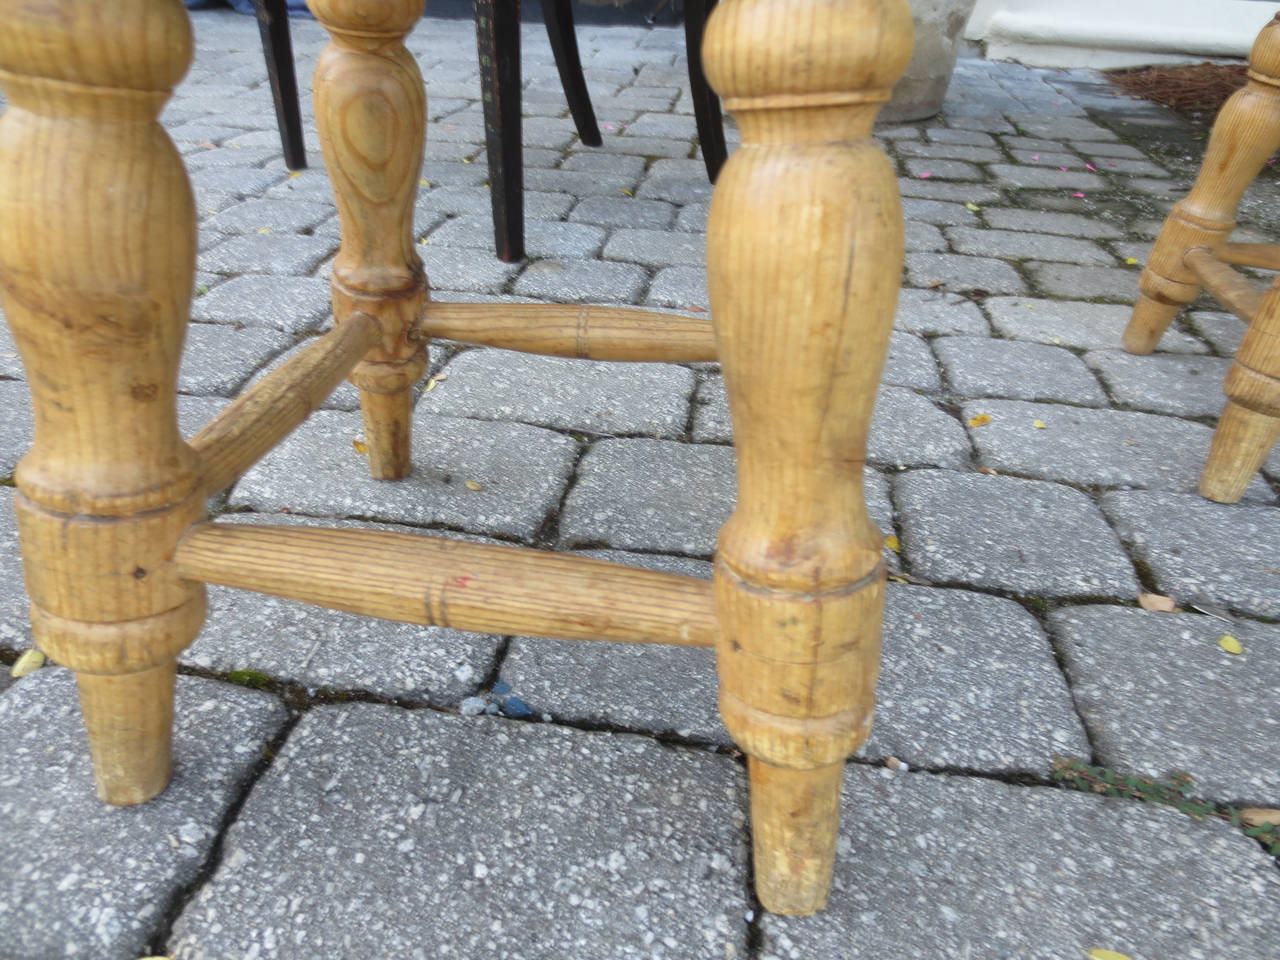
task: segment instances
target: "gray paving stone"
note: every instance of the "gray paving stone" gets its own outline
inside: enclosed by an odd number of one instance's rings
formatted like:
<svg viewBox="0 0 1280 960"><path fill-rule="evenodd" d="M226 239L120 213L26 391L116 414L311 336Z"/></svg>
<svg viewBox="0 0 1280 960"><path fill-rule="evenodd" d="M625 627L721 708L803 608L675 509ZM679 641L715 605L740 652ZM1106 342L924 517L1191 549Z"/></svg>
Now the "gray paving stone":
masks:
<svg viewBox="0 0 1280 960"><path fill-rule="evenodd" d="M0 700L0 807L7 842L0 844L0 927L6 931L4 955L15 960L44 960L53 956L91 960L135 960L164 925L164 906L197 876L211 850L224 817L285 720L287 711L275 697L225 684L185 677L178 680L174 742L174 777L165 791L146 805L113 808L97 800L72 673L61 668L46 668L17 682ZM35 904L50 906L33 913Z"/></svg>
<svg viewBox="0 0 1280 960"><path fill-rule="evenodd" d="M705 231L709 214L709 201L689 202L681 208L676 223L676 228L680 230L697 231Z"/></svg>
<svg viewBox="0 0 1280 960"><path fill-rule="evenodd" d="M1004 161L1005 155L993 146L961 144L951 144L932 142L926 143L914 140L899 141L895 147L899 155L904 157L921 158L923 162L918 166L907 166L911 173L918 174L923 171L930 171L937 175L946 178L946 174L939 174L937 170L926 162L931 159L937 157L955 160L987 163ZM969 177L949 177L949 179L972 179ZM981 175L976 179L983 179Z"/></svg>
<svg viewBox="0 0 1280 960"><path fill-rule="evenodd" d="M602 134L602 145L598 148L593 148L592 152L652 157L684 158L690 156L692 144L686 139L675 139L620 135L605 130Z"/></svg>
<svg viewBox="0 0 1280 960"><path fill-rule="evenodd" d="M948 244L941 231L936 227L930 224L910 221L905 221L904 226L904 250L912 252L931 251L935 252L948 250Z"/></svg>
<svg viewBox="0 0 1280 960"><path fill-rule="evenodd" d="M670 227L676 215L676 209L671 203L655 200L642 200L619 196L615 197L589 197L582 200L576 205L570 215L570 220L606 226L639 229L664 229ZM613 158L618 159L641 159L637 158Z"/></svg>
<svg viewBox="0 0 1280 960"><path fill-rule="evenodd" d="M301 276L309 274L338 249L337 239L327 237L277 234L268 236L256 235L235 236L200 253L200 268L221 274L233 274L252 273Z"/></svg>
<svg viewBox="0 0 1280 960"><path fill-rule="evenodd" d="M1213 357L1162 355L1136 356L1120 351L1093 351L1085 355L1084 362L1100 373L1118 403L1141 410L1183 417L1215 417L1220 414L1225 398L1222 387L1231 360Z"/></svg>
<svg viewBox="0 0 1280 960"><path fill-rule="evenodd" d="M735 500L734 454L729 447L681 444L656 439L604 440L593 444L579 466L577 480L564 504L560 521L560 542L562 547L603 545L623 550L643 550L709 556L715 551L715 539Z"/></svg>
<svg viewBox="0 0 1280 960"><path fill-rule="evenodd" d="M941 390L941 382L936 364L927 344L920 338L894 329L891 333L882 380L884 384L909 387L913 389L934 392Z"/></svg>
<svg viewBox="0 0 1280 960"><path fill-rule="evenodd" d="M0 647L12 650L24 650L34 645L29 626L29 601L24 586L16 519L13 509L14 487L0 487ZM0 666L0 676L8 677L9 668Z"/></svg>
<svg viewBox="0 0 1280 960"><path fill-rule="evenodd" d="M1115 258L1095 244L1086 240L1046 234L999 230L982 230L965 227L952 227L946 231L955 252L1009 259L1029 259L1068 262L1080 264L1115 265Z"/></svg>
<svg viewBox="0 0 1280 960"><path fill-rule="evenodd" d="M1124 328L1132 311L1132 306L1017 297L996 297L986 300L985 307L997 332L1011 338L1086 349L1119 349ZM1160 351L1172 353L1204 353L1208 350L1200 341L1171 326L1157 346Z"/></svg>
<svg viewBox="0 0 1280 960"><path fill-rule="evenodd" d="M901 201L904 218L908 221L917 221L940 225L965 224L977 223L977 214L960 203L954 203L931 199L904 196Z"/></svg>
<svg viewBox="0 0 1280 960"><path fill-rule="evenodd" d="M932 344L954 392L961 397L1002 397L1025 400L1048 400L1091 406L1106 406L1107 398L1098 382L1077 356L1066 349L1033 343L973 337L939 337Z"/></svg>
<svg viewBox="0 0 1280 960"><path fill-rule="evenodd" d="M220 166L212 166L191 171L190 180L197 197L204 193L226 194L242 198L261 194L270 187L280 183L286 179L285 172L279 171ZM197 210L204 209L203 204L197 203ZM329 197L333 194L330 188Z"/></svg>
<svg viewBox="0 0 1280 960"><path fill-rule="evenodd" d="M606 236L605 230L597 226L556 221L529 220L525 224L524 238L528 258L588 258L598 254ZM491 248L494 240L492 215L459 217L448 221L431 233L426 240L427 245Z"/></svg>
<svg viewBox="0 0 1280 960"><path fill-rule="evenodd" d="M905 177L898 180L900 192L903 198L919 198L975 205L998 201L1002 197L997 189L971 182L956 183L929 178Z"/></svg>
<svg viewBox="0 0 1280 960"><path fill-rule="evenodd" d="M8 324L1 309L0 312L0 378L11 379L25 379L25 372Z"/></svg>
<svg viewBox="0 0 1280 960"><path fill-rule="evenodd" d="M1073 170L1062 171L1056 167L1051 168L1006 164L992 164L989 168L992 174L1000 183L1017 188L1054 188L1078 191L1096 191L1104 189L1106 185L1102 178L1089 172Z"/></svg>
<svg viewBox="0 0 1280 960"><path fill-rule="evenodd" d="M900 291L895 318L895 328L904 332L919 335L986 335L991 331L976 303L962 297L939 290L920 290L905 288Z"/></svg>
<svg viewBox="0 0 1280 960"><path fill-rule="evenodd" d="M477 533L531 538L558 502L577 454L577 444L568 437L535 427L437 416L414 412L412 457L413 475L395 484L369 479L366 462L351 445L364 434L359 414L323 410L319 411L256 465L233 488L229 505L266 512L285 510L304 515L369 518L418 525L442 525ZM482 484L480 491L468 488L467 481ZM309 466L305 473L296 469L300 462Z"/></svg>
<svg viewBox="0 0 1280 960"><path fill-rule="evenodd" d="M1080 152L1092 155L1128 159L1144 159L1144 153L1127 144L1116 142L1073 141L1071 146Z"/></svg>
<svg viewBox="0 0 1280 960"><path fill-rule="evenodd" d="M1125 302L1131 306L1137 295L1137 271L1099 266L1082 266L1070 264L1028 261L1026 267L1036 284L1046 292L1056 297L1107 299Z"/></svg>
<svg viewBox="0 0 1280 960"><path fill-rule="evenodd" d="M1014 159L1021 164L1035 166L1075 169L1084 169L1084 160L1075 154L1062 152L1053 152L1041 150L1035 151L1029 149L1011 150Z"/></svg>
<svg viewBox="0 0 1280 960"><path fill-rule="evenodd" d="M9 413L0 419L0 478L10 478L20 458L27 452L34 440L34 430L30 394L27 384L22 381L0 381L0 405Z"/></svg>
<svg viewBox="0 0 1280 960"><path fill-rule="evenodd" d="M488 420L514 421L597 434L625 433L672 437L684 434L695 377L693 370L672 364L602 362L532 355L493 349L472 349L457 355L443 368L448 377L419 400L423 412Z"/></svg>
<svg viewBox="0 0 1280 960"><path fill-rule="evenodd" d="M1051 629L1058 637L1076 703L1088 725L1101 764L1160 779L1177 769L1194 776L1194 795L1247 805L1275 807L1280 805L1280 771L1272 760L1276 739L1280 734L1280 705L1272 694L1280 682L1280 627L1244 621L1234 625L1194 614L1169 614L1109 606L1068 608L1050 614ZM1229 654L1218 645L1225 633L1238 638L1244 649L1241 655Z"/></svg>
<svg viewBox="0 0 1280 960"><path fill-rule="evenodd" d="M559 169L526 169L525 180L528 189L554 193L565 193L574 197L626 195L622 191L633 191L637 180L631 176Z"/></svg>
<svg viewBox="0 0 1280 960"><path fill-rule="evenodd" d="M1131 549L1152 571L1161 592L1186 600L1203 600L1244 613L1273 618L1280 617L1280 574L1276 573L1280 547L1280 511L1268 506L1216 504L1199 497L1159 492L1112 492L1103 496L1101 506Z"/></svg>
<svg viewBox="0 0 1280 960"><path fill-rule="evenodd" d="M1120 238L1124 234L1119 228L1105 221L1076 214L1002 207L985 207L981 213L991 227L1006 230L1056 234L1069 237L1086 237L1096 239Z"/></svg>
<svg viewBox="0 0 1280 960"><path fill-rule="evenodd" d="M333 205L297 200L267 199L250 199L223 210L206 221L204 225L213 230L231 234L292 233L302 233L330 218L334 212Z"/></svg>
<svg viewBox="0 0 1280 960"><path fill-rule="evenodd" d="M1170 808L1040 787L1018 786L982 779L891 771L854 766L846 774L835 876L827 910L812 917L761 916L761 960L853 959L872 956L886 960L933 960L937 958L1083 958L1093 949L1110 949L1139 960L1173 957L1202 960L1220 957L1224 942L1240 960L1266 960L1280 931L1274 906L1280 887L1272 860L1240 832L1221 822L1197 822Z"/></svg>
<svg viewBox="0 0 1280 960"><path fill-rule="evenodd" d="M701 265L705 263L705 238L698 234L644 229L619 229L612 234L604 248L603 257L612 260L630 261L654 267L661 267L673 265Z"/></svg>
<svg viewBox="0 0 1280 960"><path fill-rule="evenodd" d="M433 289L492 293L499 292L507 282L520 268L519 264L503 263L490 252L481 255L478 251L419 244L416 248L422 258Z"/></svg>
<svg viewBox="0 0 1280 960"><path fill-rule="evenodd" d="M954 419L934 406L927 398L905 388L887 386L882 388L877 398L871 423L867 453L868 461L879 465L895 467L918 466L958 467L967 464L970 458L970 448L962 428Z"/></svg>
<svg viewBox="0 0 1280 960"><path fill-rule="evenodd" d="M1020 293L1026 289L1023 281L1012 267L1002 260L938 253L907 253L905 257L908 283L916 287L925 288L944 287L950 291L980 289L992 293Z"/></svg>
<svg viewBox="0 0 1280 960"><path fill-rule="evenodd" d="M705 310L709 307L706 270L702 267L671 266L661 269L654 278L650 286L646 299L649 304L687 310L695 308Z"/></svg>
<svg viewBox="0 0 1280 960"><path fill-rule="evenodd" d="M292 338L281 332L254 327L238 329L222 324L197 323L188 325L186 342L178 377L178 390L185 394L233 396L252 373L293 344Z"/></svg>
<svg viewBox="0 0 1280 960"><path fill-rule="evenodd" d="M937 178L943 180L968 181L982 181L986 179L985 171L973 164L959 159L940 159L932 157L914 157L908 156L903 163L911 175L925 179Z"/></svg>
<svg viewBox="0 0 1280 960"><path fill-rule="evenodd" d="M632 302L638 297L647 279L647 274L643 268L635 264L577 260L545 260L529 264L516 281L512 289L516 295L554 300L558 302Z"/></svg>
<svg viewBox="0 0 1280 960"><path fill-rule="evenodd" d="M1042 597L1105 596L1130 599L1139 589L1126 554L1094 504L1081 492L1056 484L1010 477L916 470L895 478L895 500L903 528L902 544L911 572L930 580Z"/></svg>
<svg viewBox="0 0 1280 960"><path fill-rule="evenodd" d="M306 277L280 277L257 275L245 275L227 280L192 300L191 319L208 323L235 324L273 328L294 334L314 329L330 312L330 284L322 279Z"/></svg>
<svg viewBox="0 0 1280 960"><path fill-rule="evenodd" d="M1249 325L1232 314L1219 312L1195 311L1187 315L1188 324L1221 355L1225 357L1234 357L1238 350Z"/></svg>
<svg viewBox="0 0 1280 960"><path fill-rule="evenodd" d="M966 130L961 130L935 126L928 128L925 132L930 141L941 144L966 144L980 146L995 146L996 140L988 134L976 131Z"/></svg>
<svg viewBox="0 0 1280 960"><path fill-rule="evenodd" d="M987 424L968 428L982 464L998 471L1087 486L1136 487L1183 492L1195 492L1212 433L1210 427L1180 419L1130 411L1102 410L1009 400L981 400L964 404L962 415L966 423L983 413L993 419ZM1274 496L1258 478L1249 493L1251 499L1274 500Z"/></svg>
<svg viewBox="0 0 1280 960"><path fill-rule="evenodd" d="M424 958L445 948L458 955L553 960L568 957L721 959L737 951L746 938L745 783L733 761L702 752L669 750L643 738L588 733L491 718L468 719L361 704L314 709L303 719L229 831L220 868L178 919L169 950L182 960L205 956L312 957L338 943L351 960L399 955ZM244 912L255 923L227 924L226 916ZM285 865L276 850L290 852Z"/></svg>
<svg viewBox="0 0 1280 960"><path fill-rule="evenodd" d="M1034 137L1057 138L1071 140L1108 141L1115 141L1119 139L1111 130L1083 118L1063 117L1047 118L1043 116L1027 115L1009 118L1016 123L1019 133Z"/></svg>

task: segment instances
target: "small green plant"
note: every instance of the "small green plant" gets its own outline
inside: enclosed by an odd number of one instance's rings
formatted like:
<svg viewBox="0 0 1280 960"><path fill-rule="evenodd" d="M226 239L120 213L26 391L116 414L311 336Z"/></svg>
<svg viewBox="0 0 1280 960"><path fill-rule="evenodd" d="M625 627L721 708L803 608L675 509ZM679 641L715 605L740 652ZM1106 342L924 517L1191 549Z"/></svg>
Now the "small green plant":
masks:
<svg viewBox="0 0 1280 960"><path fill-rule="evenodd" d="M1251 826L1245 822L1239 809L1197 799L1189 795L1195 780L1185 771L1173 771L1163 780L1121 773L1109 768L1088 765L1078 758L1055 757L1052 763L1054 779L1071 788L1106 796L1119 797L1172 806L1196 820L1215 818L1225 820L1265 846L1273 856L1280 857L1280 824L1266 823Z"/></svg>
<svg viewBox="0 0 1280 960"><path fill-rule="evenodd" d="M258 671L249 669L231 670L227 675L227 680L232 683L257 689L265 689L271 686L272 681L270 677Z"/></svg>

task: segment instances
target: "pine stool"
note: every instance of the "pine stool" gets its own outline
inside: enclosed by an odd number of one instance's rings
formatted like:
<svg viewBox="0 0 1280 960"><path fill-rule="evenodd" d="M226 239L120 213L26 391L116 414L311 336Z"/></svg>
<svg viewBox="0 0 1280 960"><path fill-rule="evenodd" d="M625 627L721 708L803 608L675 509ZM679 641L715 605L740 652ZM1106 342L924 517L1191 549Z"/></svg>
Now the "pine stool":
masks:
<svg viewBox="0 0 1280 960"><path fill-rule="evenodd" d="M1207 498L1224 503L1238 502L1280 435L1280 276L1264 294L1231 268L1232 264L1280 271L1280 244L1231 243L1227 240L1235 225L1235 211L1248 186L1280 146L1280 18L1278 14L1260 33L1251 49L1247 84L1228 99L1215 121L1202 166L1190 193L1173 208L1163 226L1139 283L1141 294L1124 335L1124 348L1135 354L1150 354L1174 316L1204 289L1250 325L1224 383L1226 401L1201 478L1200 493Z"/></svg>
<svg viewBox="0 0 1280 960"><path fill-rule="evenodd" d="M143 803L167 785L176 657L202 628L206 583L240 587L376 617L491 633L716 646L724 721L749 758L757 891L769 910L802 914L822 908L832 872L843 762L864 740L871 724L883 598L882 538L863 508L862 474L867 428L894 313L902 256L902 223L893 169L870 136L873 121L910 56L911 18L905 0L725 0L707 28L706 72L740 122L744 146L728 161L715 190L707 241L714 332L709 321L619 308L433 303L410 230L425 133L423 79L402 41L421 16L424 0L312 0L311 8L332 36L316 67L316 115L341 218L342 245L332 273L335 328L243 394L188 444L178 435L174 394L197 252L193 200L185 169L156 117L192 58L191 28L180 0L0 0L0 80L11 101L0 122L0 285L33 392L35 444L16 470L16 503L34 636L44 652L76 672L100 798L113 805ZM389 480L407 475L412 395L434 337L576 358L722 362L732 405L739 464L739 505L721 533L713 583L539 550L370 531L207 523L205 498L227 486L304 419L347 376L360 390L371 473Z"/></svg>

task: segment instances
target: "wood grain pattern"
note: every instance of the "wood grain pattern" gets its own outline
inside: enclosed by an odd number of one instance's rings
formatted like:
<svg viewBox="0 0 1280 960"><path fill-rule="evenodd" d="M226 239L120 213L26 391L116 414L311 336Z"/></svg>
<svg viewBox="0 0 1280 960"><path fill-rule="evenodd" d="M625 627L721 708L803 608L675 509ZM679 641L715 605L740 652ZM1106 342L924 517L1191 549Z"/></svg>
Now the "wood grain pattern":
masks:
<svg viewBox="0 0 1280 960"><path fill-rule="evenodd" d="M194 637L204 616L204 587L178 578L170 560L176 539L203 513L196 454L182 441L176 422L175 387L194 273L196 238L192 196L180 157L155 118L190 61L193 38L180 0L122 0L107 6L90 0L39 3L0 0L0 79L10 103L0 120L0 280L6 314L28 372L35 418L35 443L16 471L18 519L35 640L51 657L76 670L99 796L113 804L139 803L163 789L169 777L174 658Z"/></svg>
<svg viewBox="0 0 1280 960"><path fill-rule="evenodd" d="M399 479L410 472L410 419L413 387L427 369L426 345L412 335L427 294L427 282L413 239L413 201L418 186L425 139L425 95L420 71L402 41L422 15L423 0L386 0L375 4L358 0L309 0L309 8L332 36L317 63L314 86L317 126L340 217L342 244L332 272L333 309L336 322L342 325L356 312L368 313L382 325L383 339L352 372L350 379L360 390L370 472L377 479Z"/></svg>
<svg viewBox="0 0 1280 960"><path fill-rule="evenodd" d="M1230 311L1248 323L1258 311L1263 298L1263 291L1246 278L1218 259L1206 248L1197 247L1187 250L1184 256L1184 262L1198 284Z"/></svg>
<svg viewBox="0 0 1280 960"><path fill-rule="evenodd" d="M713 361L717 358L714 331L709 317L697 318L635 309L547 304L477 304L429 301L419 327L424 336L554 356L601 360L685 362Z"/></svg>
<svg viewBox="0 0 1280 960"><path fill-rule="evenodd" d="M327 335L313 342L241 395L192 438L191 445L201 458L201 487L206 497L224 489L316 410L372 346L381 340L381 329L376 320L366 314L357 313Z"/></svg>
<svg viewBox="0 0 1280 960"><path fill-rule="evenodd" d="M1124 348L1132 354L1151 354L1175 315L1198 296L1201 288L1182 258L1186 250L1202 246L1217 254L1235 227L1235 211L1245 190L1280 145L1280 17L1263 27L1250 53L1250 80L1223 105L1209 139L1203 164L1191 191L1169 212L1139 282L1140 296L1124 334Z"/></svg>
<svg viewBox="0 0 1280 960"><path fill-rule="evenodd" d="M200 581L247 589L340 610L404 622L491 633L579 639L712 646L717 631L710 583L699 579L620 565L600 560L512 546L478 544L428 536L381 531L218 524L196 526L178 546L177 563L184 576Z"/></svg>
<svg viewBox="0 0 1280 960"><path fill-rule="evenodd" d="M778 913L809 913L823 907L831 879L842 762L867 736L873 711L884 581L879 532L866 514L861 486L867 431L897 299L902 259L902 219L893 167L871 139L872 121L910 57L911 13L902 0L724 0L709 19L703 51L708 78L738 120L743 143L723 167L714 190L708 229L708 283L738 451L738 506L721 532L715 577L722 715L730 732L750 757L756 890L765 908Z"/></svg>

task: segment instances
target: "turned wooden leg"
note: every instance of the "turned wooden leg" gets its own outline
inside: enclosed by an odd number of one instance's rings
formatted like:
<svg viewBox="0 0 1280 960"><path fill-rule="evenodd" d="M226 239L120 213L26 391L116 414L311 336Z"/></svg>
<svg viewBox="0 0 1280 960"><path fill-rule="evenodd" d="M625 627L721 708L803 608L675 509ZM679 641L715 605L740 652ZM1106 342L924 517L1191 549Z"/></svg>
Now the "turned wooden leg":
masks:
<svg viewBox="0 0 1280 960"><path fill-rule="evenodd" d="M1124 334L1123 345L1129 353L1146 354L1152 352L1175 315L1200 294L1200 284L1182 261L1186 249L1205 246L1216 253L1235 227L1235 211L1245 190L1280 145L1280 15L1260 31L1251 51L1249 81L1224 104L1214 124L1199 175L1188 196L1176 204L1165 221L1139 282L1141 294Z"/></svg>
<svg viewBox="0 0 1280 960"><path fill-rule="evenodd" d="M708 231L708 274L711 305L735 429L739 485L738 506L721 533L715 573L721 713L730 732L750 758L756 886L764 907L778 913L810 913L825 904L833 865L842 765L868 734L873 712L885 575L880 556L882 537L865 512L862 483L866 436L898 295L903 229L893 168L870 137L875 114L909 60L912 20L906 0L724 0L709 19L703 51L709 79L739 121L743 142L721 171L712 200Z"/></svg>
<svg viewBox="0 0 1280 960"><path fill-rule="evenodd" d="M356 311L374 317L382 327L384 338L353 371L350 381L360 389L370 472L378 479L399 479L410 472L410 422L414 387L427 367L426 345L412 336L427 295L427 281L413 239L413 204L422 162L425 136L425 95L420 71L402 42L422 15L423 0L387 0L378 4L352 0L308 0L311 11L330 33L331 41L320 56L315 73L316 121L340 216L342 245L333 269L332 287L335 322L344 324Z"/></svg>
<svg viewBox="0 0 1280 960"><path fill-rule="evenodd" d="M1251 323L1225 380L1224 389L1228 397L1212 441L1209 457L1201 477L1200 491L1206 498L1225 503L1238 503L1255 474L1266 460L1280 435L1280 279L1276 279L1263 298L1261 306Z"/></svg>
<svg viewBox="0 0 1280 960"><path fill-rule="evenodd" d="M164 789L170 774L170 734L176 654L194 638L204 618L204 589L177 576L171 559L177 539L204 513L195 454L182 440L176 424L175 387L194 273L196 238L192 194L179 156L155 118L190 61L193 38L180 0L63 0L37 4L0 0L0 77L10 103L0 122L0 280L6 313L28 372L36 423L34 445L18 466L16 506L34 636L42 650L77 673L99 797L116 805L142 802Z"/></svg>

